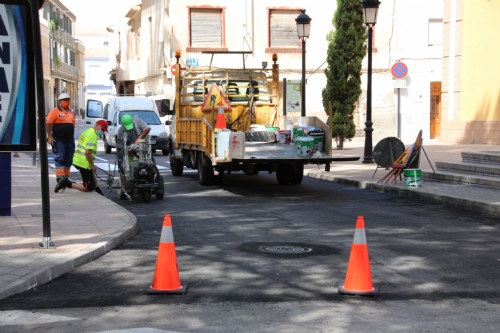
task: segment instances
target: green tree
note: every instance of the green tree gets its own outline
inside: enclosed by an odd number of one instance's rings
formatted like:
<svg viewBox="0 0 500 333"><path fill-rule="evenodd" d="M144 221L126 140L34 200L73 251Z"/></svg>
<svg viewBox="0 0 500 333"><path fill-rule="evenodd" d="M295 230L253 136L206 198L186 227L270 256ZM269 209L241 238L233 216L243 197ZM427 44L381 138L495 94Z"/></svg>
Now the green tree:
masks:
<svg viewBox="0 0 500 333"><path fill-rule="evenodd" d="M332 21L335 30L330 30L326 37L328 41L327 60L327 66L325 73L327 80L326 86L322 92L324 111L329 115L329 102L332 102L333 118L328 120L332 134L337 144L337 149L343 149L344 141L352 139L355 134L355 127L353 116L355 104L361 93L361 79L362 61L366 53L366 30L364 23L362 4L360 0L337 0L337 8Z"/></svg>

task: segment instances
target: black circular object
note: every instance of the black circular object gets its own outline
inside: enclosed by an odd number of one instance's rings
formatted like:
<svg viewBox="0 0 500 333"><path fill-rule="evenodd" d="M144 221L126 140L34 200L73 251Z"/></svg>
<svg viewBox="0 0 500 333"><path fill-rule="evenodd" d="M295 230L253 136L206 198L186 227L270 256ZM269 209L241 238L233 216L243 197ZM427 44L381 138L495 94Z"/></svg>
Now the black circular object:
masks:
<svg viewBox="0 0 500 333"><path fill-rule="evenodd" d="M379 167L389 168L395 159L399 156L405 151L405 147L402 141L395 137L387 137L378 142L373 151L373 158Z"/></svg>

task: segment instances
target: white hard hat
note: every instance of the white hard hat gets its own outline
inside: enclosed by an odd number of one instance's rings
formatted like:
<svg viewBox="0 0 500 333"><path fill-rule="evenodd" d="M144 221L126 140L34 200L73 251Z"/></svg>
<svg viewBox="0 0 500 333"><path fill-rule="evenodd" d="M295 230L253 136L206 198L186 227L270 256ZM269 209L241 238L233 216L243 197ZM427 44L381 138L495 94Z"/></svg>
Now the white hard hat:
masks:
<svg viewBox="0 0 500 333"><path fill-rule="evenodd" d="M70 99L70 95L67 93L61 93L58 98L58 100L66 99Z"/></svg>

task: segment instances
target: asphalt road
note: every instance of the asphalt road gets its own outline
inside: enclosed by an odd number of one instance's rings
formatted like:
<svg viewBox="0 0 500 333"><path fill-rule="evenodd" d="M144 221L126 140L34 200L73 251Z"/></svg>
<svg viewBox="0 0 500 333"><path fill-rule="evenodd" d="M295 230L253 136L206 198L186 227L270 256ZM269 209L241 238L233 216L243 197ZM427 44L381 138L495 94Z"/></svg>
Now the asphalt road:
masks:
<svg viewBox="0 0 500 333"><path fill-rule="evenodd" d="M180 332L386 332L491 332L500 330L500 316L498 278L500 274L500 232L497 219L471 212L305 177L301 186L279 186L274 175L261 174L250 177L238 172L227 176L222 186L203 187L198 184L196 171L188 171L181 177L174 177L165 169L165 198L144 203L135 196L131 202L117 200L116 189L108 196L137 216L140 226L138 235L97 260L34 289L0 301L0 311L29 310L23 314L43 312L60 318L50 323L39 320L34 324L3 326L2 332L17 332L36 329L41 332L100 332L113 329L150 328ZM145 293L152 281L164 214L171 214L181 282L188 285L188 294L179 296L152 296ZM381 288L377 297L340 296L336 290L344 282L357 216L364 216L373 281ZM274 253L268 251L280 246L296 249L293 253ZM168 158L156 153L158 165L168 167ZM114 161L114 156L100 152L98 157Z"/></svg>

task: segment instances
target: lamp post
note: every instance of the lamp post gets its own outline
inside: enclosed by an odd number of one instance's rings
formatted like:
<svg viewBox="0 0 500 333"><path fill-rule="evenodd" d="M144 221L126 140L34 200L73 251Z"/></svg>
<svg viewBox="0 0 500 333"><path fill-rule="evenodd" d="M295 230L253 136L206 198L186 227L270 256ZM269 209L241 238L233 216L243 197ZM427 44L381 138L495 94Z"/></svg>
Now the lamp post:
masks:
<svg viewBox="0 0 500 333"><path fill-rule="evenodd" d="M306 99L305 88L305 80L306 54L305 52L306 48L306 44L305 39L309 37L310 29L310 25L311 19L305 12L304 8L296 19L297 31L299 39L302 41L302 68L301 91L301 117L305 117L306 113L305 108L306 102L305 97Z"/></svg>
<svg viewBox="0 0 500 333"><path fill-rule="evenodd" d="M378 8L381 3L377 0L363 0L362 6L363 6L364 19L365 23L368 28L368 62L367 85L367 103L366 105L367 109L365 126L365 134L364 157L362 163L374 163L372 149L372 132L373 132L371 116L372 116L372 99L371 101L372 93L372 43L373 27L376 23L377 19Z"/></svg>

